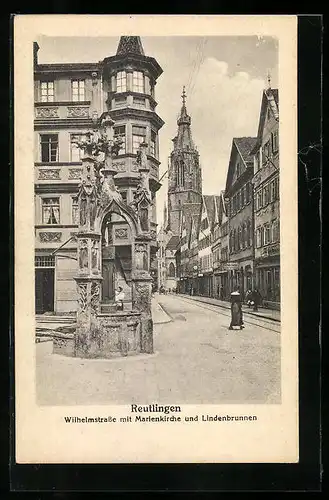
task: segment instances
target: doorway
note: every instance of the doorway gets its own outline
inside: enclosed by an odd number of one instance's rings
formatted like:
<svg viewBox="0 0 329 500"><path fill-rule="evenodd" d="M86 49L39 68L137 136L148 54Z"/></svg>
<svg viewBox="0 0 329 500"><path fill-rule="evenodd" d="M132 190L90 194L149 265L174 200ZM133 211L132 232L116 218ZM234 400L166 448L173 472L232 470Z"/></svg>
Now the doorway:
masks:
<svg viewBox="0 0 329 500"><path fill-rule="evenodd" d="M54 312L54 268L36 268L35 271L35 306L36 314L42 314L46 312Z"/></svg>

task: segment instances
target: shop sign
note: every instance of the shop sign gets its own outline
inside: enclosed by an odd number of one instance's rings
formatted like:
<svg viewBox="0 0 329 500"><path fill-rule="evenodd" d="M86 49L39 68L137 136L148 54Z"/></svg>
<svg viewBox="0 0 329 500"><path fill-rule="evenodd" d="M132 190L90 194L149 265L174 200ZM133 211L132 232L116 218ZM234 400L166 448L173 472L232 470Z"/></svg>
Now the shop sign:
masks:
<svg viewBox="0 0 329 500"><path fill-rule="evenodd" d="M238 270L239 268L239 263L235 262L229 262L223 265L224 269L228 270L226 271L233 270Z"/></svg>

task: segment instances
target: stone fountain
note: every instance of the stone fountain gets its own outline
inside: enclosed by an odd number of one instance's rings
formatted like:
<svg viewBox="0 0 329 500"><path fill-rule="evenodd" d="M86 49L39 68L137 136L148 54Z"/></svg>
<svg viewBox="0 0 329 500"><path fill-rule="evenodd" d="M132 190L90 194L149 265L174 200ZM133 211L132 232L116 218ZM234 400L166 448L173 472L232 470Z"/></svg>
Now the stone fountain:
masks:
<svg viewBox="0 0 329 500"><path fill-rule="evenodd" d="M83 171L78 193L79 213L79 227L76 235L78 271L75 277L78 293L77 323L75 332L70 335L54 335L54 352L82 358L107 358L153 352L153 325L151 307L150 243L151 196L149 188L149 167L146 151L148 146L145 142L140 145L137 157L140 179L133 202L128 205L122 198L115 184L114 176L117 172L113 165L113 159L117 156L120 149L120 139L113 139L113 122L108 113L104 113L100 120L99 128L87 134L87 139L80 144L83 154ZM131 237L131 288L132 306L130 311L117 311L114 304L102 304L102 283L104 276L102 252L106 252L107 248L102 243L102 222L112 212L122 217L129 226Z"/></svg>

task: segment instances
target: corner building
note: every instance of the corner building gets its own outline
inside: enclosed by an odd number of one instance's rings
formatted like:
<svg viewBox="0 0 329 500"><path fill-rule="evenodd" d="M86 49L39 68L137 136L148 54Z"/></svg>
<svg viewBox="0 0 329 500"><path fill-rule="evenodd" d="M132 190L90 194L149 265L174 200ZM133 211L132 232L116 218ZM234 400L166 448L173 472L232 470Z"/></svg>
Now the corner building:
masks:
<svg viewBox="0 0 329 500"><path fill-rule="evenodd" d="M155 85L163 70L154 58L145 55L140 37L122 36L119 42L116 54L96 63L38 64L38 44L34 43L35 155L34 159L35 181L35 283L36 313L53 312L59 313L74 312L77 306L76 286L74 278L77 268L77 250L74 236L78 227L78 210L77 197L79 180L82 172L80 150L77 145L98 122L103 113L108 111L115 122L113 136L123 138L121 150L114 162L117 173L114 178L115 183L125 200L129 203L133 201L139 178L136 156L140 144L145 141L148 146L148 159L150 166L150 188L152 196L151 245L151 270L155 266L156 244L156 193L159 188L159 151L158 132L165 122L156 114ZM130 235L124 222L118 219L111 221L112 232L111 237L114 248L113 272L116 277L116 283L124 287L128 298L130 287L131 253Z"/></svg>

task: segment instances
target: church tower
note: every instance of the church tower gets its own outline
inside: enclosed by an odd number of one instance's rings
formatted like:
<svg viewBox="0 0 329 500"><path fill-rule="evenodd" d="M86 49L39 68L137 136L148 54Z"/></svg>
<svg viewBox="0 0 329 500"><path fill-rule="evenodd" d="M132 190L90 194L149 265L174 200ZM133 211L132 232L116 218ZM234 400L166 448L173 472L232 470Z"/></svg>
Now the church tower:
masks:
<svg viewBox="0 0 329 500"><path fill-rule="evenodd" d="M186 95L184 86L182 97L182 105L180 115L177 121L178 128L178 132L176 136L173 140L173 151L171 152L168 176L168 224L167 229L171 231L175 235L179 235L180 220L183 204L188 203L200 203L202 196L202 182L201 169L199 161L199 154L192 140L191 127L191 117L187 114L186 103Z"/></svg>

